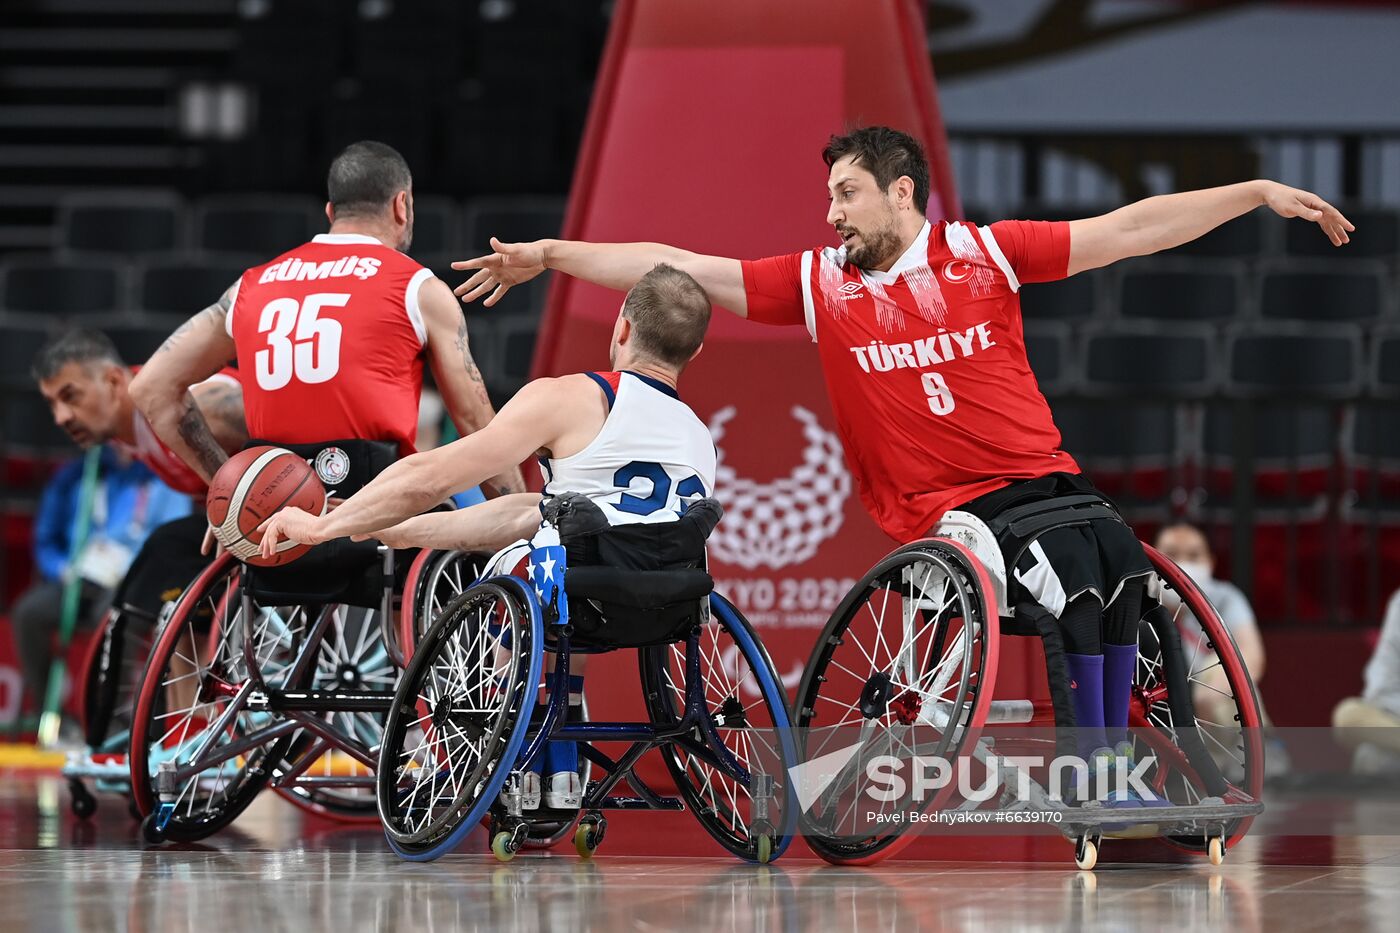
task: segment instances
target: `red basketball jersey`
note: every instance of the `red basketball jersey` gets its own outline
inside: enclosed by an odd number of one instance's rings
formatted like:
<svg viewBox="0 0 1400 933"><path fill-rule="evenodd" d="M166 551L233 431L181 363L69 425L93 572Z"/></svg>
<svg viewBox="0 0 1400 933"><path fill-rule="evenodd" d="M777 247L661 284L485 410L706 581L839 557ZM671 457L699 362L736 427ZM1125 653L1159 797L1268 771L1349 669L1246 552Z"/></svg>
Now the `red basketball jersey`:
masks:
<svg viewBox="0 0 1400 933"><path fill-rule="evenodd" d="M1060 445L1060 436L1027 359L1018 294L1021 283L1063 279L1068 266L1069 234L1067 223L1008 221L981 228L962 222L929 224L888 272L863 270L848 263L845 249L819 249L742 264L750 319L764 323L806 325L818 347L849 467L857 480L863 503L882 529L901 542L919 538L947 510L1018 480L1080 469Z"/></svg>
<svg viewBox="0 0 1400 933"><path fill-rule="evenodd" d="M344 438L396 442L401 455L414 453L426 332L418 304L418 291L433 272L374 238L356 234L325 234L243 274L226 327L236 346L250 437L274 443L305 444Z"/></svg>

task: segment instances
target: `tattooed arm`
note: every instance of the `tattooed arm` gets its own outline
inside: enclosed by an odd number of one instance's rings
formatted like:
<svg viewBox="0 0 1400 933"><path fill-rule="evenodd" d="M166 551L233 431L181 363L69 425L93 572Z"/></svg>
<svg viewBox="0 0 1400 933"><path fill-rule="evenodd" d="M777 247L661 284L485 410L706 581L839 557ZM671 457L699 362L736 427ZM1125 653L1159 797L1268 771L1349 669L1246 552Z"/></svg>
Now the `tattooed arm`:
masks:
<svg viewBox="0 0 1400 933"><path fill-rule="evenodd" d="M249 438L245 418L242 386L234 379L216 377L192 387L190 391L215 440L222 449L231 454L245 448Z"/></svg>
<svg viewBox="0 0 1400 933"><path fill-rule="evenodd" d="M446 407L459 432L465 437L484 428L495 415L480 372L470 352L465 318L450 290L440 279L430 278L420 286L419 303L427 335L427 348L430 366ZM487 480L486 494L502 496L526 491L525 483L518 465Z"/></svg>
<svg viewBox="0 0 1400 933"><path fill-rule="evenodd" d="M237 440L237 426L241 426L241 391L237 392L239 413L236 426L231 427L228 419L229 397L207 399L219 434L213 430L190 388L220 370L235 354L234 343L224 327L236 294L236 282L212 305L190 319L172 334L132 380L130 391L134 402L148 420L158 437L208 482L228 457L224 444ZM209 395L208 390L201 388L201 396Z"/></svg>

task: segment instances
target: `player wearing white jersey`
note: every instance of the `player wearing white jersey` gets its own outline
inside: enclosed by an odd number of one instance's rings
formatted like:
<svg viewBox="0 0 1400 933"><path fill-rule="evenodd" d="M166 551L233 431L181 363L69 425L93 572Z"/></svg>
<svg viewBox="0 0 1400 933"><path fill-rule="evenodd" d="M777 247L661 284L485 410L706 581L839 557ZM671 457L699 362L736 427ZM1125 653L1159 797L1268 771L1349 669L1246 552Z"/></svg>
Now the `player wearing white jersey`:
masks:
<svg viewBox="0 0 1400 933"><path fill-rule="evenodd" d="M391 546L495 550L533 535L540 525L540 493L506 495L459 513L426 513L445 498L534 455L543 462L547 493L579 492L599 504L612 524L673 521L679 517L681 500L712 493L717 455L705 425L679 398L675 388L680 373L700 350L710 313L710 301L692 277L667 265L659 265L632 287L619 313L610 342L610 373L587 373L535 380L520 390L485 428L448 445L401 459L333 511L318 517L294 508L281 510L264 524L263 550L270 552L282 538L314 545L337 537L375 538Z"/></svg>
<svg viewBox="0 0 1400 933"><path fill-rule="evenodd" d="M683 510L683 501L704 496L714 489L716 451L708 428L682 400L672 384L638 372L588 373L607 398L610 411L599 432L587 446L573 455L541 460L547 496L572 492L584 495L600 507L611 525L674 521Z"/></svg>
<svg viewBox="0 0 1400 933"><path fill-rule="evenodd" d="M541 521L539 494L512 494L460 512L423 514L449 495L502 472L534 453L544 468L547 495L582 494L598 506L612 525L678 521L686 500L713 492L717 456L706 426L680 399L675 387L680 373L700 350L711 309L707 294L689 274L659 264L630 290L616 322L610 344L610 371L536 380L522 389L484 429L449 445L399 460L334 511L318 517L297 509L283 509L264 524L263 548L270 553L284 537L311 545L342 536L376 538L393 547L427 547L493 551L533 536ZM521 795L523 809L578 807L581 795L574 742L550 741L538 760L526 764ZM571 660L569 717L580 719L585 656Z"/></svg>

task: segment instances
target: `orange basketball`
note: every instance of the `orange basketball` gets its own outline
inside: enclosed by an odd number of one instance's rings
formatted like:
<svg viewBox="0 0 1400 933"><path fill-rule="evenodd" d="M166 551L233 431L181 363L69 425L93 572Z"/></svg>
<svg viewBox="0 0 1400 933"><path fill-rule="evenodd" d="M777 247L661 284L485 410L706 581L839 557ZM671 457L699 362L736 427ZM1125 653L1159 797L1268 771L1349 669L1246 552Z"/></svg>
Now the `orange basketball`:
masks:
<svg viewBox="0 0 1400 933"><path fill-rule="evenodd" d="M291 562L308 551L311 546L285 541L279 543L277 554L271 559L263 559L258 552L262 536L257 528L268 518L284 507L297 507L314 514L322 514L327 498L324 487L306 460L285 449L271 446L259 446L244 450L230 458L220 469L211 482L206 501L207 516L218 541L235 557L255 566L277 566Z"/></svg>

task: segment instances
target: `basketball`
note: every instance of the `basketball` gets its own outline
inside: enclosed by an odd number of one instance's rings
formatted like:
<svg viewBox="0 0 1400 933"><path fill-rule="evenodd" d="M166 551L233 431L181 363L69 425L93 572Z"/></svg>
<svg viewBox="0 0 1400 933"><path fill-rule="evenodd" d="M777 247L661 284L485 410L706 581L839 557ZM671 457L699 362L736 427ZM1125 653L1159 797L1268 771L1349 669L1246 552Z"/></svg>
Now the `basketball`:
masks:
<svg viewBox="0 0 1400 933"><path fill-rule="evenodd" d="M207 516L216 538L226 550L242 561L257 566L278 566L292 562L307 552L311 546L288 541L280 542L273 558L265 559L258 553L262 535L257 528L283 507L296 507L317 515L324 510L326 499L324 486L306 461L286 449L270 446L259 446L244 450L230 458L220 469L211 482L206 502Z"/></svg>

